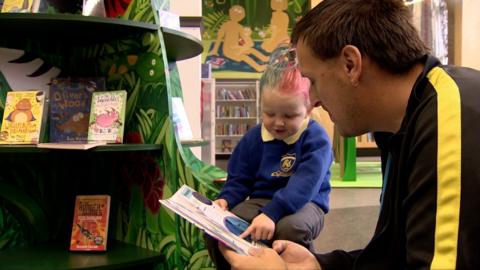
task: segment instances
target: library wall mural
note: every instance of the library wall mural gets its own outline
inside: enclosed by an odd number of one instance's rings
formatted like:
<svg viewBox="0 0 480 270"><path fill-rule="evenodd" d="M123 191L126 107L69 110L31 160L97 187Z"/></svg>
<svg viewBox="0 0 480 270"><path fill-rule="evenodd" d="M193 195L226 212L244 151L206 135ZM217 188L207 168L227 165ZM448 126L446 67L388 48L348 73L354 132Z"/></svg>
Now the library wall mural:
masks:
<svg viewBox="0 0 480 270"><path fill-rule="evenodd" d="M288 43L292 27L310 8L310 0L205 0L202 7L204 30L202 39L204 45L203 62L211 65L213 76L217 78L258 78L263 70L270 54L280 43Z"/></svg>
<svg viewBox="0 0 480 270"><path fill-rule="evenodd" d="M33 40L27 40L23 45L4 39L0 40L0 48L13 48L17 50L1 50L0 64L0 112L4 110L6 92L24 87L18 78L25 78L31 83L30 87L47 89L45 77L66 76L78 77L87 76L105 76L108 90L127 90L125 143L134 144L161 145L161 150L100 152L81 151L65 153L61 151L4 152L0 157L3 170L0 176L0 251L46 242L60 242L67 251L71 233L75 196L85 194L110 194L111 198L109 241L118 240L161 253L165 259L154 269L214 269L204 245L203 233L190 223L178 217L160 205L157 199L168 198L181 186L185 184L213 199L220 190L212 180L225 177L226 173L217 167L206 164L196 158L188 147L182 147L174 131L172 120L171 97L184 97L176 63L167 61L162 33L145 31L125 37L72 48L72 53L67 55L61 51L50 50L44 46L29 46ZM131 0L125 12L116 16L123 19L155 23L157 19L156 10L167 1Z"/></svg>

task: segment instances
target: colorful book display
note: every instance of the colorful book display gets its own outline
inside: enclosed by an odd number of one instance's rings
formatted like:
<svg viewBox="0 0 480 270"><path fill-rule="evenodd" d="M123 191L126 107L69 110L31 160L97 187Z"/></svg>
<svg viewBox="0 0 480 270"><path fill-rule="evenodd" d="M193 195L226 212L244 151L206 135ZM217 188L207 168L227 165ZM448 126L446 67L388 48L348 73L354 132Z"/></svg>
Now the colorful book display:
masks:
<svg viewBox="0 0 480 270"><path fill-rule="evenodd" d="M127 99L127 92L124 90L117 90L119 91L96 92L93 93L92 98L91 110L89 123L88 136L88 141L105 141L113 143L122 143L125 121L125 111Z"/></svg>
<svg viewBox="0 0 480 270"><path fill-rule="evenodd" d="M99 90L105 90L105 78L55 78L51 80L50 93L50 142L67 142L86 141L88 136L88 125L90 113L92 93Z"/></svg>
<svg viewBox="0 0 480 270"><path fill-rule="evenodd" d="M44 118L45 96L46 96L44 91L34 91L16 91L8 92L6 97L5 108L0 133L0 144L35 144L39 142L43 125Z"/></svg>
<svg viewBox="0 0 480 270"><path fill-rule="evenodd" d="M78 195L76 198L74 213L70 246L70 251L105 251L107 247L108 225L109 221L110 195Z"/></svg>

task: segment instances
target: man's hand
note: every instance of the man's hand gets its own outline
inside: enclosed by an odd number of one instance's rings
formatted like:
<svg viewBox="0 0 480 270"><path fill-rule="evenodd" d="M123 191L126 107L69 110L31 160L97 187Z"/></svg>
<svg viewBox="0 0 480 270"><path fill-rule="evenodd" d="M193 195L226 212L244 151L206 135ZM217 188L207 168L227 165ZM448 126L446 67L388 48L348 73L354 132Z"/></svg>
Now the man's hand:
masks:
<svg viewBox="0 0 480 270"><path fill-rule="evenodd" d="M228 210L228 202L224 199L218 199L212 202L214 203L220 207L220 208L224 210Z"/></svg>
<svg viewBox="0 0 480 270"><path fill-rule="evenodd" d="M321 270L321 267L312 253L302 246L291 241L279 240L273 243L273 249L269 248L253 248L249 251L250 255L248 256L241 255L230 249L222 244L219 244L219 248L225 258L230 264L234 270L305 270Z"/></svg>
<svg viewBox="0 0 480 270"><path fill-rule="evenodd" d="M251 224L239 237L244 238L250 235L251 235L253 241L264 240L269 240L273 237L275 229L275 223L269 217L262 213L253 219Z"/></svg>
<svg viewBox="0 0 480 270"><path fill-rule="evenodd" d="M283 260L287 265L288 269L296 269L300 270L305 269L314 269L321 270L321 267L314 255L310 251L304 247L296 243L290 241L282 240L274 241L272 246L275 251L279 254Z"/></svg>
<svg viewBox="0 0 480 270"><path fill-rule="evenodd" d="M219 244L219 249L223 255L225 259L229 262L233 270L252 270L256 269L267 270L288 270L287 266L283 260L273 249L269 248L254 248L248 252L250 252L250 256L241 255L230 249L222 244Z"/></svg>

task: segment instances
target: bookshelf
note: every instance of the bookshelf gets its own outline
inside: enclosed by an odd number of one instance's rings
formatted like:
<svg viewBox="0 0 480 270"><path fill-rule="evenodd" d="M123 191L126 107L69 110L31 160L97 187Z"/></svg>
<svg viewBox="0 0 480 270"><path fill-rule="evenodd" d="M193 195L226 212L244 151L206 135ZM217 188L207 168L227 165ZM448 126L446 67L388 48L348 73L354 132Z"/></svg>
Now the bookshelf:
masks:
<svg viewBox="0 0 480 270"><path fill-rule="evenodd" d="M377 147L372 133L369 133L359 136L356 137L356 144L357 148L375 148Z"/></svg>
<svg viewBox="0 0 480 270"><path fill-rule="evenodd" d="M126 113L125 144L99 146L88 150L41 149L33 145L0 145L0 162L2 169L0 180L0 217L3 222L0 231L0 269L174 269L212 268L212 264L202 242L203 234L159 205L158 199L169 197L180 186L187 184L208 197L214 197L218 191L213 180L225 176L224 171L197 160L175 135L172 120L172 97L183 97L176 61L199 55L203 49L200 41L194 37L179 31L159 27L155 21L154 10L147 0L140 6L138 0L123 18L102 18L68 14L0 14L0 24L6 27L0 40L0 47L24 51L23 63L41 60L42 64L37 73L55 67L62 71L63 77L102 76L107 77L107 90L127 90L128 96ZM72 227L74 199L76 195L108 194L112 198L107 252L100 253L69 253L68 249ZM2 83L0 87L0 98L4 99L11 85ZM0 79L5 79L1 69Z"/></svg>
<svg viewBox="0 0 480 270"><path fill-rule="evenodd" d="M248 130L260 122L259 98L259 84L258 80L223 80L217 79L215 87L215 152L217 157L224 157L228 158L239 141Z"/></svg>

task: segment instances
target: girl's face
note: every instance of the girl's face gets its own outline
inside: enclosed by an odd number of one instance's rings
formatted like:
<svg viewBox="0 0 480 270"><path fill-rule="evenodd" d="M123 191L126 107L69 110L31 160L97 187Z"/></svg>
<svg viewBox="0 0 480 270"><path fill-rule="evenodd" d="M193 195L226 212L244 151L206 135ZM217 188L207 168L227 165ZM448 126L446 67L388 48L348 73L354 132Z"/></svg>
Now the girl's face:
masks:
<svg viewBox="0 0 480 270"><path fill-rule="evenodd" d="M265 127L272 135L276 139L281 140L293 135L300 129L303 122L308 116L307 101L306 103L305 98L302 94L296 93L283 93L275 89L267 88L263 90L261 103L262 113L262 120Z"/></svg>

